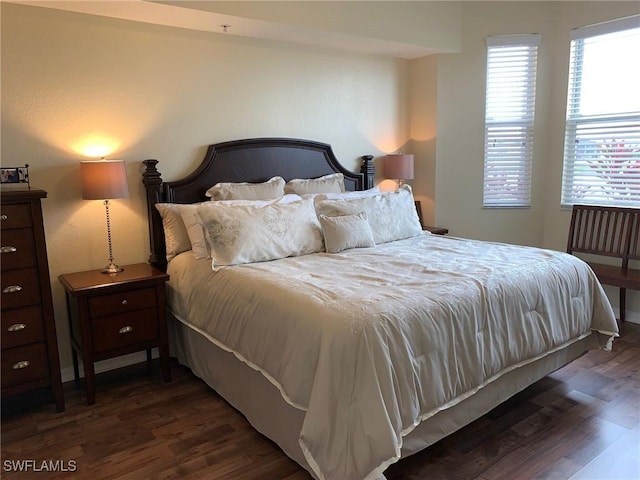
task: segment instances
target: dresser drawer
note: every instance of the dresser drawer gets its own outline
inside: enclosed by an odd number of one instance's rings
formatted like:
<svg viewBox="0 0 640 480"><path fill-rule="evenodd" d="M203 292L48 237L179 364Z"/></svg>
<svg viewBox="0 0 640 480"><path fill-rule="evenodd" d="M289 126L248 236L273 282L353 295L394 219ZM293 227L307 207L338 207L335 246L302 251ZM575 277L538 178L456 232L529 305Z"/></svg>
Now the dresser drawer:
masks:
<svg viewBox="0 0 640 480"><path fill-rule="evenodd" d="M46 347L44 343L38 343L25 346L3 350L1 362L1 385L3 388L13 386L48 377L49 373Z"/></svg>
<svg viewBox="0 0 640 480"><path fill-rule="evenodd" d="M38 273L36 268L28 268L24 269L12 270L2 273L0 284L1 284L1 303L3 311L9 309L39 304L41 301Z"/></svg>
<svg viewBox="0 0 640 480"><path fill-rule="evenodd" d="M92 331L93 349L95 353L103 352L135 344L146 341L151 341L158 338L157 317L157 311L155 307L150 309L140 310L106 317L102 317L92 320Z"/></svg>
<svg viewBox="0 0 640 480"><path fill-rule="evenodd" d="M0 262L2 271L35 266L36 262L35 244L33 238L33 230L29 228L21 228L17 229L3 230L0 243Z"/></svg>
<svg viewBox="0 0 640 480"><path fill-rule="evenodd" d="M5 229L23 228L27 228L32 226L30 203L23 203L25 204L5 205L0 206L0 226L4 232Z"/></svg>
<svg viewBox="0 0 640 480"><path fill-rule="evenodd" d="M10 348L37 342L44 340L45 336L42 312L40 305L15 309L6 311L2 313L0 338L2 349Z"/></svg>
<svg viewBox="0 0 640 480"><path fill-rule="evenodd" d="M88 299L89 313L90 317L94 318L116 314L129 312L145 308L156 307L156 295L154 287L151 287L92 297Z"/></svg>

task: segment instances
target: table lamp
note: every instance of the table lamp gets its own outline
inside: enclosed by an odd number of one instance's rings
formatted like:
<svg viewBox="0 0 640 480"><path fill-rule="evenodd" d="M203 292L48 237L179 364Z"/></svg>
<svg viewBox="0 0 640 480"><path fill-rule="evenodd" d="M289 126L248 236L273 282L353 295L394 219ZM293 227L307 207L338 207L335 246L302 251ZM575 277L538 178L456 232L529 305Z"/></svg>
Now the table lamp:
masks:
<svg viewBox="0 0 640 480"><path fill-rule="evenodd" d="M86 200L104 200L106 216L108 243L108 252L109 256L108 263L101 273L116 273L125 270L116 264L113 259L109 210L110 199L125 198L129 196L129 192L126 173L125 164L123 160L107 160L103 159L99 161L81 161L81 170L82 198Z"/></svg>
<svg viewBox="0 0 640 480"><path fill-rule="evenodd" d="M414 158L413 154L408 154L397 153L386 155L383 160L383 174L385 178L396 180L400 186L404 180L414 179Z"/></svg>

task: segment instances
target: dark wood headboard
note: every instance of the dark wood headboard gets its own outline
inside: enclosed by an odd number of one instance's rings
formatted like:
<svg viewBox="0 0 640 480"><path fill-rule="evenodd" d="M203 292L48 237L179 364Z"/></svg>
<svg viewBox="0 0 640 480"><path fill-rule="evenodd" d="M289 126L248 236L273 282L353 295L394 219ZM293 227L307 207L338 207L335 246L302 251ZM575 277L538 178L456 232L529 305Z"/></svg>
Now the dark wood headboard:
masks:
<svg viewBox="0 0 640 480"><path fill-rule="evenodd" d="M195 203L208 200L204 192L218 182L263 182L275 176L281 176L287 181L294 178L315 178L336 172L344 173L346 190L364 190L373 187L374 167L371 155L362 156L363 162L360 173L352 172L344 168L337 160L329 144L306 140L282 138L258 138L232 141L209 145L204 159L194 172L179 180L164 183L156 166L159 161L152 159L144 160L145 170L143 174L143 183L146 187L151 254L148 262L164 271L167 265L164 233L161 216L155 207L155 203Z"/></svg>

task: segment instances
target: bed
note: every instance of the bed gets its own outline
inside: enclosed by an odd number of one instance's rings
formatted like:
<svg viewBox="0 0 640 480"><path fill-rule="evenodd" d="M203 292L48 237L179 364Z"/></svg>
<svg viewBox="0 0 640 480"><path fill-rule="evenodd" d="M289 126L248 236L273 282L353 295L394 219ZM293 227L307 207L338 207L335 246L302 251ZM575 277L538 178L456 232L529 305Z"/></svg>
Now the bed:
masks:
<svg viewBox="0 0 640 480"><path fill-rule="evenodd" d="M594 348L610 349L618 330L613 311L596 277L584 262L568 254L548 250L435 235L420 230L409 187L385 194L374 190L372 156L364 156L361 172L351 172L340 165L328 144L298 139L262 138L211 144L199 168L182 180L163 182L155 160L146 160L143 181L147 193L152 264L170 273L168 296L171 353L235 407L259 430L317 479L345 480L382 479L387 466L432 444L479 417L544 376ZM229 201L212 199L226 188L272 189L275 178L302 190L301 199ZM198 255L198 239L177 250L170 210L197 212L209 256ZM331 183L338 175L344 192L304 195L326 177ZM288 240L266 248L271 239L254 225L263 224ZM191 217L180 215L186 232Z"/></svg>

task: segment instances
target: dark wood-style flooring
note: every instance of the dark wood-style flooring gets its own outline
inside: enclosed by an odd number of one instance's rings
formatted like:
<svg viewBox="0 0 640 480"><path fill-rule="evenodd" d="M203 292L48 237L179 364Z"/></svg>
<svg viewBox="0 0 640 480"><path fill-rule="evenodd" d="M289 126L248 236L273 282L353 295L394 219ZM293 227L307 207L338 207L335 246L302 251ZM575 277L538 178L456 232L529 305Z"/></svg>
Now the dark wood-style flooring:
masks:
<svg viewBox="0 0 640 480"><path fill-rule="evenodd" d="M156 364L150 376L145 363L98 375L96 405L85 405L82 389L71 383L65 385L67 410L59 414L51 404L30 405L32 397L3 403L1 449L2 463L0 476L4 479L168 479L309 480L310 476L286 456L271 442L253 430L244 418L185 368L173 366L173 383L163 384ZM602 479L640 479L640 325L625 323L612 353L593 351L543 379L480 419L426 450L392 465L385 474L389 480L466 479ZM16 473L7 468L11 460L35 460L37 465L44 460L62 460L67 468L75 461L76 472Z"/></svg>

